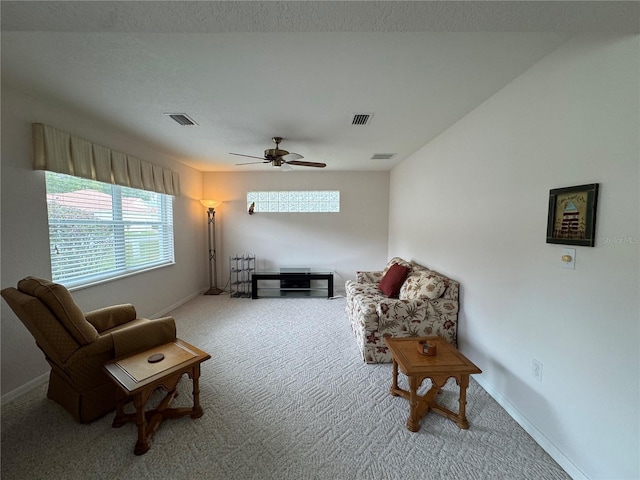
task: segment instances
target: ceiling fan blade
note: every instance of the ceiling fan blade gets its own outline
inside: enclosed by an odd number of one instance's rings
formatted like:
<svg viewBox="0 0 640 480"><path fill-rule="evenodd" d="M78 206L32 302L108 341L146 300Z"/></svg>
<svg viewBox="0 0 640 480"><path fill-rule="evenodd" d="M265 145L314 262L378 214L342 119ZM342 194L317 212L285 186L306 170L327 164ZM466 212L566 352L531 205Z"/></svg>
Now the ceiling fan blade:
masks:
<svg viewBox="0 0 640 480"><path fill-rule="evenodd" d="M265 157L260 157L248 155L236 153L229 153L232 155L241 156L250 158L254 158L264 160L267 162L269 161L264 158Z"/></svg>
<svg viewBox="0 0 640 480"><path fill-rule="evenodd" d="M286 161L291 161L298 160L304 158L302 155L295 153L289 153L287 154L282 156L281 158Z"/></svg>
<svg viewBox="0 0 640 480"><path fill-rule="evenodd" d="M258 164L267 163L271 163L270 161L266 160L265 161L257 162L239 163L234 165L243 165Z"/></svg>
<svg viewBox="0 0 640 480"><path fill-rule="evenodd" d="M292 160L294 161L286 161L287 164L291 165L302 166L313 167L322 168L327 167L325 163L316 162L300 161Z"/></svg>

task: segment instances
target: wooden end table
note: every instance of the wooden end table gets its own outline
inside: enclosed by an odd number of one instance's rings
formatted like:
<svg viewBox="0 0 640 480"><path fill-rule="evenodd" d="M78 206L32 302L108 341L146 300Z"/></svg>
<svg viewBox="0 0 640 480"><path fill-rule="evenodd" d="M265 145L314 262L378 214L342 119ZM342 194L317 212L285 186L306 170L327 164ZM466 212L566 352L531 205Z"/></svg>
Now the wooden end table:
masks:
<svg viewBox="0 0 640 480"><path fill-rule="evenodd" d="M482 371L455 348L440 337L412 337L398 338L386 337L385 341L391 352L393 363L393 376L390 391L391 395L400 396L410 401L410 413L406 424L408 429L413 432L417 432L420 428L420 421L426 414L430 410L454 421L462 429L467 429L469 425L465 415L466 395L470 374L478 374ZM457 414L437 403L435 398L449 378L454 378L459 386L459 410ZM426 356L418 351L419 343L426 341L436 345L436 356ZM408 377L409 385L409 391L402 389L398 387L398 368ZM417 392L425 378L431 379L433 385L425 395L418 395Z"/></svg>
<svg viewBox="0 0 640 480"><path fill-rule="evenodd" d="M111 426L118 428L129 422L136 422L139 437L134 450L134 455L141 455L149 451L151 439L164 419L177 418L188 415L194 420L204 414L199 402L199 386L200 364L211 358L210 355L179 339L174 341L121 359L108 362L104 366L109 378L117 385L116 415ZM193 407L168 408L171 402L177 394L176 387L183 374L189 375L193 383ZM156 409L145 412L145 406L154 390L162 385L168 392ZM132 396L136 413L124 413L124 405ZM165 358L158 361L160 355Z"/></svg>

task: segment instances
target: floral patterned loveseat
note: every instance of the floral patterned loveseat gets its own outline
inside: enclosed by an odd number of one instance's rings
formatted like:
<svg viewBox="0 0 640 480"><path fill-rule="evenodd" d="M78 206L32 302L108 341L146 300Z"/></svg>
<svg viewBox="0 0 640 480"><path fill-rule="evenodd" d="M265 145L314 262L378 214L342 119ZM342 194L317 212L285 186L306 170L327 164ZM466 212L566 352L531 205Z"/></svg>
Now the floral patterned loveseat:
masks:
<svg viewBox="0 0 640 480"><path fill-rule="evenodd" d="M391 259L382 271L357 272L357 280L348 280L345 285L347 302L346 310L360 350L366 363L380 363L391 362L391 355L384 341L385 336L401 337L416 336L440 336L453 345L457 346L457 327L459 304L459 283L423 266L396 257ZM409 272L400 289L398 298L388 298L378 287L380 282L392 265L396 263L409 268Z"/></svg>

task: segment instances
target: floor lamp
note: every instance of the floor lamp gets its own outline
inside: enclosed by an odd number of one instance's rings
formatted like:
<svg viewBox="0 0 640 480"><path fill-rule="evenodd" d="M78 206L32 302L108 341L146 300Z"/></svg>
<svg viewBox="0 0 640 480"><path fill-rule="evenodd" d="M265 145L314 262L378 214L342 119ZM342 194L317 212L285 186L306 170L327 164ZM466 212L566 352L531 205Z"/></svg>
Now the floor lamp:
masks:
<svg viewBox="0 0 640 480"><path fill-rule="evenodd" d="M215 230L215 207L219 206L221 202L212 200L201 200L202 205L207 208L208 226L207 225L208 235L209 261L209 280L210 288L203 294L208 295L218 295L224 291L217 287L217 276Z"/></svg>

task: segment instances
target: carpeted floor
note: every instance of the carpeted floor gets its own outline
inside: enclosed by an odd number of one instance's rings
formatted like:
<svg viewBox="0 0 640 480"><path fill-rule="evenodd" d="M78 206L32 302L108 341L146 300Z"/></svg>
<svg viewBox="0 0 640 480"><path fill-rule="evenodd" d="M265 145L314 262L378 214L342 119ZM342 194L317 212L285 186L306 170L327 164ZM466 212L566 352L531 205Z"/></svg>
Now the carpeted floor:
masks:
<svg viewBox="0 0 640 480"><path fill-rule="evenodd" d="M113 430L110 414L88 425L77 424L60 406L45 398L46 384L2 407L1 479L197 479L381 479L568 479L567 475L532 439L473 379L469 388L467 410L470 430L460 430L453 422L431 412L422 420L420 432L412 433L405 428L409 402L389 394L391 364L367 365L362 361L344 311L345 299L234 299L224 296L200 296L172 312L178 324L178 336L210 353L213 358L202 365L201 396L204 416L194 421L188 417L165 421L157 432L147 455L133 456L137 428L132 423ZM457 410L457 386L449 382L439 398L448 407ZM191 381L183 376L176 404L190 405Z"/></svg>

